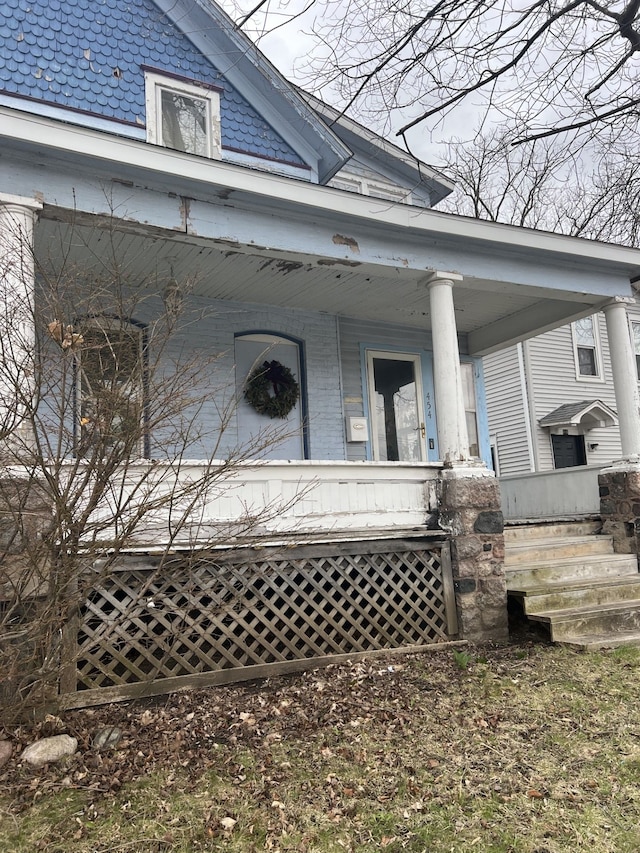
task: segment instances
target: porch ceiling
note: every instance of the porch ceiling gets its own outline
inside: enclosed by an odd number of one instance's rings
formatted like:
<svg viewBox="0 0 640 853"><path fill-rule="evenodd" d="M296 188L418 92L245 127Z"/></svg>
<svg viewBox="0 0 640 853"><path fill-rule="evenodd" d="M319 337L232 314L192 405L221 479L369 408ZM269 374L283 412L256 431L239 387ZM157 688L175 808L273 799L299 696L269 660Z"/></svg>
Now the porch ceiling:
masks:
<svg viewBox="0 0 640 853"><path fill-rule="evenodd" d="M72 225L52 218L56 213L47 210L36 227L36 259L42 269L59 274L63 256L65 267L75 275L103 278L116 262L129 279L162 289L172 274L180 282L189 282L195 294L204 298L258 303L329 313L349 317L430 329L427 271L337 260L308 255L278 252L272 249L231 245L126 223L107 223L110 227L97 227L78 218ZM563 299L557 299L560 292L466 276L463 284L453 288L458 329L468 339L469 351L479 354L509 342L506 327L526 338L532 325L557 325L567 319L596 309L598 298L581 293L562 293ZM475 334L480 346L471 345Z"/></svg>

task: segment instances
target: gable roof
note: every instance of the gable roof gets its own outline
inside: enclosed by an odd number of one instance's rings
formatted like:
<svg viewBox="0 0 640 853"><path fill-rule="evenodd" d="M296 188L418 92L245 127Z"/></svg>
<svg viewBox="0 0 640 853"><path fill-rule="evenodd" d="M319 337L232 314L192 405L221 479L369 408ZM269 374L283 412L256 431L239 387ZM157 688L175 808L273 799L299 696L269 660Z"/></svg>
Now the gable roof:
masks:
<svg viewBox="0 0 640 853"><path fill-rule="evenodd" d="M587 400L574 403L563 404L539 420L540 427L553 428L559 428L580 427L585 430L597 427L615 426L619 422L615 412L599 400Z"/></svg>
<svg viewBox="0 0 640 853"><path fill-rule="evenodd" d="M283 130L283 135L289 132L317 156L319 180L321 184L329 180L351 156L351 152L335 133L327 127L299 95L292 83L280 73L226 13L223 9L211 0L154 0L167 18L183 26L185 21L189 22L189 39L206 56L215 55L218 69L251 103L262 97L265 108L263 114L268 121ZM218 25L212 28L211 21Z"/></svg>
<svg viewBox="0 0 640 853"><path fill-rule="evenodd" d="M177 0L137 0L133 8L128 0L109 0L95 5L83 0L17 0L9 15L0 18L0 94L4 95L3 102L29 111L47 114L42 105L59 109L55 117L95 127L97 119L111 121L111 131L143 138L145 123L144 69L149 68L171 76L221 87L222 148L296 166L308 166L317 171L321 181L327 180L350 156L350 151L304 102L218 6L208 0Z"/></svg>
<svg viewBox="0 0 640 853"><path fill-rule="evenodd" d="M390 142L311 94L297 87L297 91L332 128L345 144L355 152L360 152L375 161L382 157L391 164L393 169L414 187L423 185L429 193L431 205L434 205L450 194L454 188L453 181L437 170Z"/></svg>

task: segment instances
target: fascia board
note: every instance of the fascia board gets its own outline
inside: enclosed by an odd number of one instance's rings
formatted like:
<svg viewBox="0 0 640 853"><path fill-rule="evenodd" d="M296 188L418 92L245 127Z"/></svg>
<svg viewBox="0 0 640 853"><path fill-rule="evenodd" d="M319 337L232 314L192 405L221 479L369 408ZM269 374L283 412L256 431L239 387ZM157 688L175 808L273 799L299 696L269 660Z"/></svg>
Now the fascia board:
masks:
<svg viewBox="0 0 640 853"><path fill-rule="evenodd" d="M90 129L0 107L0 140L5 140L5 155L12 145L24 151L54 158L79 167L84 163L94 169L99 162L122 178L124 174L165 186L180 194L203 198L209 195L218 195L220 189L244 196L257 207L261 205L273 207L275 203L288 209L347 223L351 220L365 227L383 228L390 234L394 229L426 238L438 238L467 244L472 241L489 250L526 254L534 263L537 255L548 255L588 269L608 266L632 278L640 277L640 250L445 213L436 210L389 203L372 211L370 198L219 161L211 161L133 139L104 134Z"/></svg>
<svg viewBox="0 0 640 853"><path fill-rule="evenodd" d="M258 109L265 119L305 161L317 169L320 182L328 181L353 154L335 133L328 128L299 96L291 83L284 78L220 7L205 0L153 0L163 13L218 69L241 94Z"/></svg>
<svg viewBox="0 0 640 853"><path fill-rule="evenodd" d="M382 152L390 159L391 168L416 183L424 183L428 188L432 197L432 204L436 204L450 194L455 188L455 183L437 170L414 157L357 122L314 96L298 88L301 95L315 110L328 121L339 125L347 139L347 143L354 151L359 149L376 160Z"/></svg>

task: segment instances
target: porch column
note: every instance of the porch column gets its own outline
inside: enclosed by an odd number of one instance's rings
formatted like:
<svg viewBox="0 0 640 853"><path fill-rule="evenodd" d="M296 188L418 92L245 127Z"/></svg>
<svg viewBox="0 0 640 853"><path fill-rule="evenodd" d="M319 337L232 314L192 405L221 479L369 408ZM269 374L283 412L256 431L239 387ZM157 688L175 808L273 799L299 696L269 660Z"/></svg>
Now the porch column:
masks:
<svg viewBox="0 0 640 853"><path fill-rule="evenodd" d="M453 297L454 282L463 280L461 275L434 271L428 283L432 333L436 414L440 455L444 463L438 486L438 521L440 528L449 534L451 545L451 559L460 637L475 641L503 641L508 635L506 586L503 566L504 558L503 520L498 483L493 473L483 463L470 458Z"/></svg>
<svg viewBox="0 0 640 853"><path fill-rule="evenodd" d="M604 307L611 360L616 406L618 415L622 454L625 459L636 458L640 462L640 399L638 391L638 378L634 354L631 342L629 325L626 307L627 299L619 298Z"/></svg>
<svg viewBox="0 0 640 853"><path fill-rule="evenodd" d="M640 402L638 392L638 380L626 309L626 304L635 301L629 298L619 297L604 307L611 358L613 379L621 442L622 458L599 473L600 511L603 525L602 532L613 537L614 552L640 555Z"/></svg>
<svg viewBox="0 0 640 853"><path fill-rule="evenodd" d="M433 272L428 284L433 348L434 378L437 427L440 457L446 465L467 460L469 456L467 432L453 296L454 281L462 281L462 276L454 273Z"/></svg>
<svg viewBox="0 0 640 853"><path fill-rule="evenodd" d="M2 300L0 312L0 448L4 453L9 449L14 453L25 452L31 445L31 429L25 420L33 390L34 367L33 362L35 339L33 308L33 296L35 279L33 250L34 226L37 214L43 204L36 199L0 193L0 293Z"/></svg>

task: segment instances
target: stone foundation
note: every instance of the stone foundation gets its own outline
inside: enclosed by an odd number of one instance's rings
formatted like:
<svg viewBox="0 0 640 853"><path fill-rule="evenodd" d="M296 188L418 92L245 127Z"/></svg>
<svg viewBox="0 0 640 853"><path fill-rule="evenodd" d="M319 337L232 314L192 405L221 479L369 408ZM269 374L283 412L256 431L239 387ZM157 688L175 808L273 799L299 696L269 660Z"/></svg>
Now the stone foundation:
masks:
<svg viewBox="0 0 640 853"><path fill-rule="evenodd" d="M620 469L606 470L599 475L600 511L603 524L602 533L613 536L614 552L640 555L640 469L636 466L630 466L628 470Z"/></svg>
<svg viewBox="0 0 640 853"><path fill-rule="evenodd" d="M507 594L504 570L504 547L503 522L498 481L493 475L467 476L454 470L444 470L439 484L439 521L441 528L451 533L451 556L460 634L462 638L477 642L492 641L504 641L508 639Z"/></svg>

